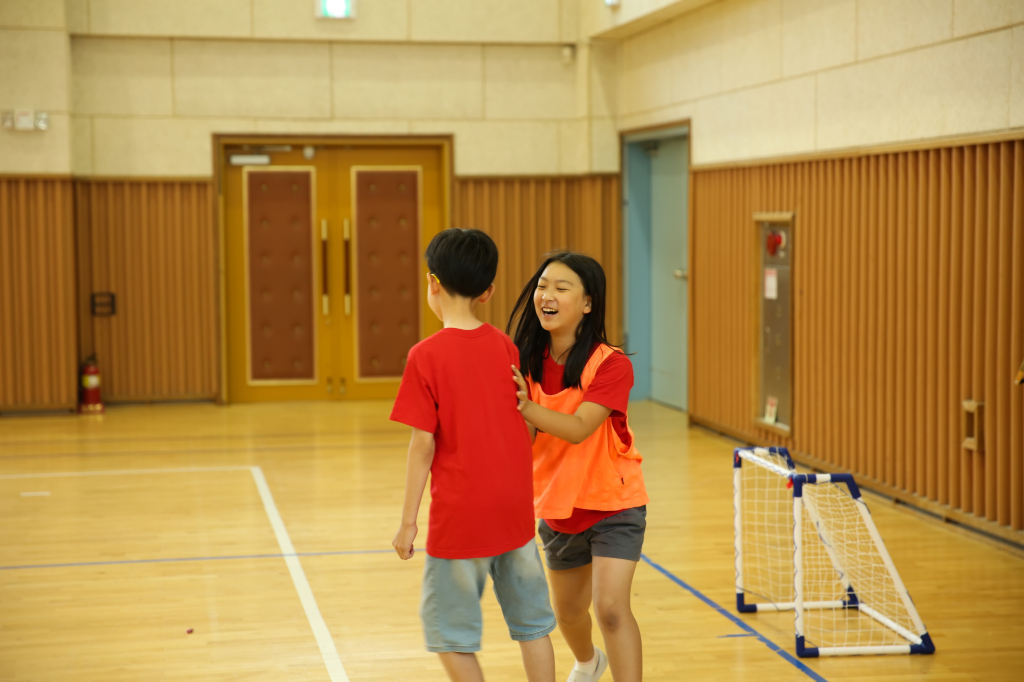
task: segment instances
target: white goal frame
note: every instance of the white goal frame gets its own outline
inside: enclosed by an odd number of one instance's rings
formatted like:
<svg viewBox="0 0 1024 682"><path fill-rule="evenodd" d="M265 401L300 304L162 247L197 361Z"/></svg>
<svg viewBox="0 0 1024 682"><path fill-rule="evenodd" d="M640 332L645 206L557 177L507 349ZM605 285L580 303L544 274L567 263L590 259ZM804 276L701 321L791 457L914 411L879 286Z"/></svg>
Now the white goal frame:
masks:
<svg viewBox="0 0 1024 682"><path fill-rule="evenodd" d="M870 654L932 654L935 647L896 569L852 474L798 474L786 448L737 448L734 452L734 531L737 610L742 613L791 610L795 612L796 654L801 657L836 656ZM746 597L750 592L745 586L745 538L756 548L756 541L744 535L744 466L760 468L753 473L765 480L766 494L774 496L774 505L764 504L754 509L755 514L777 516L767 521L786 532L776 537L775 560L756 565L756 573L775 572L770 578L793 590L776 594L756 594L764 601L748 604ZM853 635L832 646L808 646L807 641L809 611L833 616L830 622L838 630L827 630L828 635L842 634L843 625L856 623L856 617L848 611L854 609L896 635L897 644L866 644L858 641L856 626L850 629ZM848 553L832 544L838 523L830 512L820 513L816 500L826 494L847 513L842 522L857 524L860 542L874 555L870 588L859 593L858 580L867 574L859 567L851 575L842 557ZM816 586L824 593L820 578L823 570L830 576L833 589L826 595L813 593ZM889 607L870 603L878 592L887 592ZM818 560L813 568L817 581L809 579L808 550ZM843 599L834 599L836 588L840 589ZM779 559L786 553L785 567ZM879 582L884 582L887 589L880 589ZM793 562L787 561L791 549Z"/></svg>

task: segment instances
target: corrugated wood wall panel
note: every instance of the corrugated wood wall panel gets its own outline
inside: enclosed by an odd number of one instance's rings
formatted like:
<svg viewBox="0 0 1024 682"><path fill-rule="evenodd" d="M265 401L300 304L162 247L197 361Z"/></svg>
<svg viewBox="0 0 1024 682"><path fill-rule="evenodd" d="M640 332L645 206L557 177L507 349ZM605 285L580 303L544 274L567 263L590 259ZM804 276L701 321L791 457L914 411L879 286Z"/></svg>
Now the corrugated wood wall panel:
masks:
<svg viewBox="0 0 1024 682"><path fill-rule="evenodd" d="M0 178L0 411L74 408L77 402L77 368L75 346L75 278L72 183L69 179L36 179Z"/></svg>
<svg viewBox="0 0 1024 682"><path fill-rule="evenodd" d="M1024 355L1024 141L988 144L694 172L694 351L692 415L700 421L756 442L786 445L798 453L894 488L1020 530L1024 524L1024 389L1010 383ZM755 321L758 290L753 212L795 210L794 335L794 435L788 440L754 427ZM962 449L962 404L966 398L985 402L985 453Z"/></svg>
<svg viewBox="0 0 1024 682"><path fill-rule="evenodd" d="M615 343L622 342L622 290L621 184L618 175L552 178L458 178L454 188L453 226L484 230L496 241L500 254L495 293L490 302L480 308L480 318L504 330L516 298L547 252L563 249L580 251L597 258L606 272L608 292L606 319L610 340Z"/></svg>
<svg viewBox="0 0 1024 682"><path fill-rule="evenodd" d="M211 205L211 183L203 181L81 181L76 182L76 220L80 268L79 296L80 350L83 356L96 353L103 376L103 397L109 402L214 399L218 386L216 338L215 237ZM117 297L117 314L110 317L91 317L88 303L90 292L112 291Z"/></svg>

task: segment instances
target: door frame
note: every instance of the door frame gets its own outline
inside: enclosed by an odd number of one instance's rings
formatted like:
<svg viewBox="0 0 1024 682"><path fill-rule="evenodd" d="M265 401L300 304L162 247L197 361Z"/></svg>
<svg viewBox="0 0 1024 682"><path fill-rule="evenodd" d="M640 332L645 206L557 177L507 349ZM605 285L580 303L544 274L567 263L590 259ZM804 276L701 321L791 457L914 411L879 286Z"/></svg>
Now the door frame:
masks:
<svg viewBox="0 0 1024 682"><path fill-rule="evenodd" d="M218 404L228 404L227 292L226 235L224 189L224 176L227 163L228 147L251 146L253 153L259 153L261 148L285 145L300 147L307 145L348 148L376 146L409 147L435 147L440 151L442 184L441 230L452 226L452 193L454 185L454 134L424 135L340 135L266 134L232 134L216 133L212 136L213 178L214 201L211 206L215 228L214 247L217 271L214 280L217 300L215 328L216 332L218 388L215 396Z"/></svg>
<svg viewBox="0 0 1024 682"><path fill-rule="evenodd" d="M619 130L619 148L623 207L622 215L623 281L623 320L624 332L628 340L630 319L629 300L630 285L633 274L630 270L629 245L630 235L628 203L629 195L629 178L627 158L627 145L647 141L656 141L685 134L688 140L686 149L687 159L687 245L688 254L687 309L687 410L692 410L691 399L693 395L694 369L694 303L695 271L693 266L695 259L693 185L692 157L693 127L691 119L685 118L655 125ZM650 358L646 364L648 376L650 372ZM649 389L645 400L650 398ZM649 388L649 377L646 382Z"/></svg>

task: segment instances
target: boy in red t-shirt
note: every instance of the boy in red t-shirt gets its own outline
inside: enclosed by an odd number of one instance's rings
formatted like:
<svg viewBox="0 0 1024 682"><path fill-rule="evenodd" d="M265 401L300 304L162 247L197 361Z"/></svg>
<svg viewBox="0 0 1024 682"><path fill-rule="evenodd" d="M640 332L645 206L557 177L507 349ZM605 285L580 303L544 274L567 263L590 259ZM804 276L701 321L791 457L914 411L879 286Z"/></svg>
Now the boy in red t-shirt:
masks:
<svg viewBox="0 0 1024 682"><path fill-rule="evenodd" d="M545 577L534 537L532 451L527 427L518 411L514 383L509 380L509 365L518 365L519 351L505 334L475 317L476 306L491 298L498 259L497 248L489 236L477 230L448 229L435 236L426 250L429 307L444 322L444 329L415 345L410 351L391 419L412 427L401 527L392 544L403 561L412 557L417 529L416 520L427 478L431 474L431 500L421 612L428 651L438 652L449 677L457 682L484 680L474 652L481 649L482 619L480 600L489 573L512 640L519 641L528 682L554 682L554 657L549 635L555 626Z"/></svg>

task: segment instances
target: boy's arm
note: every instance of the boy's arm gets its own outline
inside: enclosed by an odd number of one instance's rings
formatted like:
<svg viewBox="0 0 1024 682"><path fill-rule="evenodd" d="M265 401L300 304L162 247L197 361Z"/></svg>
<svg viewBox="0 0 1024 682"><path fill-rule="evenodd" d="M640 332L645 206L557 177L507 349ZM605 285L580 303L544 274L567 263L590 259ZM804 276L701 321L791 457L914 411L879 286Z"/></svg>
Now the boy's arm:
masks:
<svg viewBox="0 0 1024 682"><path fill-rule="evenodd" d="M573 444L578 444L594 433L604 420L611 415L612 409L590 402L583 402L574 414L565 414L549 409L530 401L525 381L517 368L513 367L514 378L518 386L517 396L520 402L518 407L527 423L533 427L532 433L534 437L537 429Z"/></svg>
<svg viewBox="0 0 1024 682"><path fill-rule="evenodd" d="M409 560L414 554L413 542L418 532L417 521L418 514L434 455L435 441L432 433L414 428L409 446L405 494L400 528L393 541L393 546L401 559Z"/></svg>

